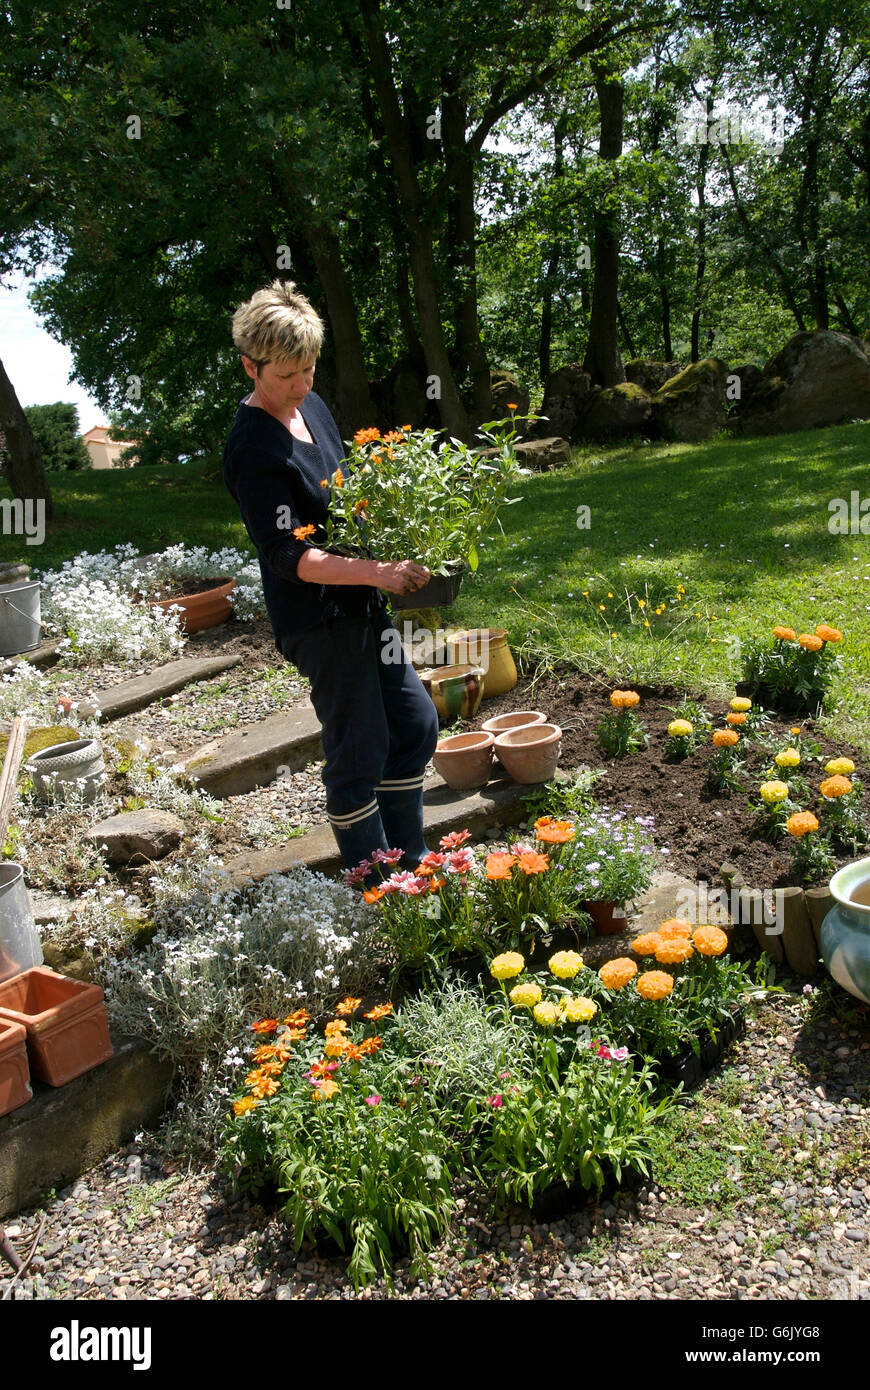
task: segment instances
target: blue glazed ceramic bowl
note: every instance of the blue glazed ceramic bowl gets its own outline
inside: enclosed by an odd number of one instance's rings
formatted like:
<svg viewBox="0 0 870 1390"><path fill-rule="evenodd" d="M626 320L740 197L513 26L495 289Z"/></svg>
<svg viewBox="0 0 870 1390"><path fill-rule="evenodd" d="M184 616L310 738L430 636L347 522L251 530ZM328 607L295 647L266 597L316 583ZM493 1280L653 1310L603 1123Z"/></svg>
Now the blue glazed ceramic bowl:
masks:
<svg viewBox="0 0 870 1390"><path fill-rule="evenodd" d="M863 884L865 891L864 896L870 896L870 858L864 858L845 867L834 874L829 885L835 904L825 916L820 933L820 949L826 967L833 978L846 990L864 1002L870 1004L870 903L865 904L852 901L852 894Z"/></svg>

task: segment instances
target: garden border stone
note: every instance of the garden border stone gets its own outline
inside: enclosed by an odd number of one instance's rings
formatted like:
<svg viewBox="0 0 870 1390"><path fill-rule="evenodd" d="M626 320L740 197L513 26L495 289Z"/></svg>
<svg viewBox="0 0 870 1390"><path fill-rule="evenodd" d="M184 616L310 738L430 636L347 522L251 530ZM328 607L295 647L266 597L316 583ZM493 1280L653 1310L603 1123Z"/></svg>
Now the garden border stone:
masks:
<svg viewBox="0 0 870 1390"><path fill-rule="evenodd" d="M313 708L307 703L285 712L275 713L258 722L211 741L193 752L184 762L186 773L197 778L201 788L216 797L223 798L246 793L273 781L282 767L290 771L301 770L310 762L322 756L321 727Z"/></svg>
<svg viewBox="0 0 870 1390"><path fill-rule="evenodd" d="M206 658L183 658L163 665L143 675L121 683L111 688L92 702L81 702L78 707L79 718L94 718L98 713L104 721L119 718L144 708L176 692L191 683L209 679L238 665L242 659L240 654Z"/></svg>

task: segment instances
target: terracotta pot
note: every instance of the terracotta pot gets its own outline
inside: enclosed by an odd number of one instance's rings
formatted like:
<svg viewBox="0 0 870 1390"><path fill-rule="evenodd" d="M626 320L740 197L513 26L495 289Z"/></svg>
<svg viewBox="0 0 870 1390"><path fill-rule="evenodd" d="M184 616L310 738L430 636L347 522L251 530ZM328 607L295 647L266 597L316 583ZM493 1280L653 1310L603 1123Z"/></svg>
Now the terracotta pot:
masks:
<svg viewBox="0 0 870 1390"><path fill-rule="evenodd" d="M0 1018L0 1117L20 1107L32 1098L26 1043L26 1031L22 1025Z"/></svg>
<svg viewBox="0 0 870 1390"><path fill-rule="evenodd" d="M525 784L534 784L546 782L554 775L558 762L561 745L562 731L558 725L547 723L538 723L511 729L497 736L495 742L495 749L508 774L516 781Z"/></svg>
<svg viewBox="0 0 870 1390"><path fill-rule="evenodd" d="M451 736L440 740L433 755L434 765L446 784L457 791L481 787L488 781L491 772L494 737L490 732L472 732Z"/></svg>
<svg viewBox="0 0 870 1390"><path fill-rule="evenodd" d="M446 645L452 661L475 663L483 669L485 678L485 699L507 693L516 686L518 678L516 666L507 641L507 629L489 628L458 631L447 638Z"/></svg>
<svg viewBox="0 0 870 1390"><path fill-rule="evenodd" d="M166 610L175 605L182 609L181 619L184 632L189 635L225 622L232 616L233 609L228 597L235 586L235 579L217 581L213 586L196 594L161 600L150 600L150 607Z"/></svg>
<svg viewBox="0 0 870 1390"><path fill-rule="evenodd" d="M597 935L603 936L617 934L626 930L627 920L624 905L608 901L584 901L581 905L582 910L592 918Z"/></svg>
<svg viewBox="0 0 870 1390"><path fill-rule="evenodd" d="M540 711L520 711L494 716L484 722L481 727L485 731L491 732L495 737L511 729L548 722L546 715Z"/></svg>
<svg viewBox="0 0 870 1390"><path fill-rule="evenodd" d="M420 679L430 695L441 719L447 722L453 722L460 718L472 718L477 711L485 688L482 668L465 664L430 669L420 673Z"/></svg>
<svg viewBox="0 0 870 1390"><path fill-rule="evenodd" d="M0 1019L22 1025L26 1030L31 1073L35 1077L54 1087L61 1086L110 1058L114 1052L109 1037L102 990L99 986L65 977L45 967L34 967L0 985Z"/></svg>

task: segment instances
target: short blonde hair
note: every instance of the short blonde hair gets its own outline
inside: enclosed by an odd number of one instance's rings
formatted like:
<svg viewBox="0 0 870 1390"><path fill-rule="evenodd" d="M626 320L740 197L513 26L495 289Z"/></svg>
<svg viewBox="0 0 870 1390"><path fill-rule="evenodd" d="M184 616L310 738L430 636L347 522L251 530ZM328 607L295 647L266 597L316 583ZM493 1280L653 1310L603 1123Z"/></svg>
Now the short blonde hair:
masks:
<svg viewBox="0 0 870 1390"><path fill-rule="evenodd" d="M232 320L232 338L238 351L252 359L258 368L270 361L313 360L319 355L324 337L324 324L309 300L297 292L294 281L276 279L270 285L259 290L235 311Z"/></svg>

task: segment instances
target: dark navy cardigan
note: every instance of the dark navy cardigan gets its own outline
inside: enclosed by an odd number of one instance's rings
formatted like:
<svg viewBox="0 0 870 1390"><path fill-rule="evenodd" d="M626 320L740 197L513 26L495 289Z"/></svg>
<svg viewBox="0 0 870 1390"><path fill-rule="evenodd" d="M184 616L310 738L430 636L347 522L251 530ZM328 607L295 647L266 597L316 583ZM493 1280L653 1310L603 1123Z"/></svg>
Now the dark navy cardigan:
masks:
<svg viewBox="0 0 870 1390"><path fill-rule="evenodd" d="M314 446L295 438L281 422L264 410L241 403L223 453L223 480L237 504L250 538L257 550L267 610L278 650L284 652L285 640L321 624L331 624L337 617L356 616L364 618L385 606L380 592L372 586L316 585L298 578L297 564L310 543L294 539L292 530L312 523L317 529L310 538L311 547L325 548L325 525L331 492L327 482L344 459L345 450L334 419L322 399L311 391L299 409L314 441Z"/></svg>

